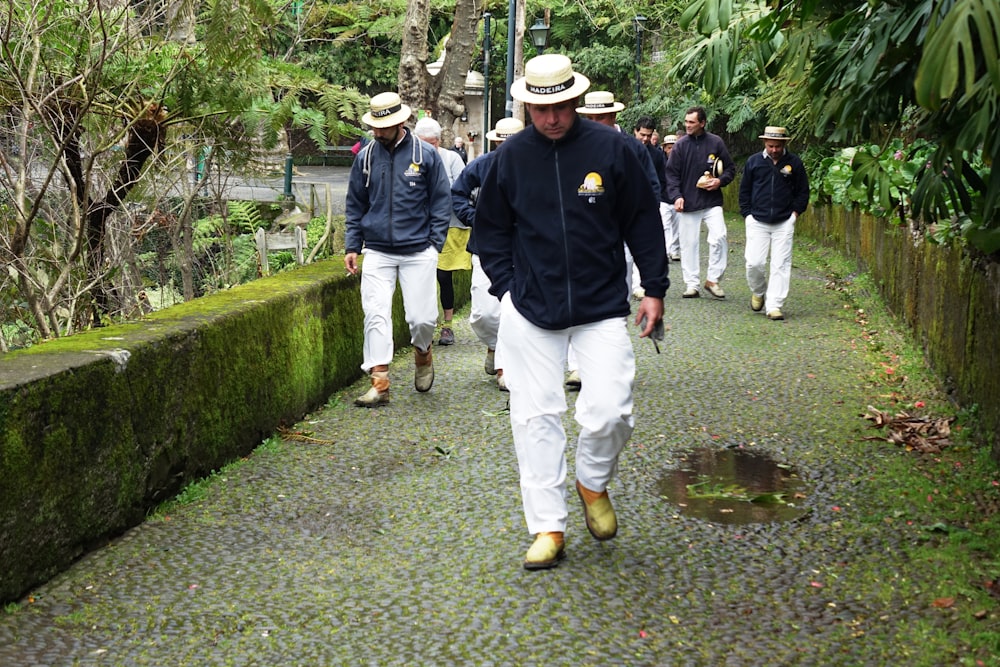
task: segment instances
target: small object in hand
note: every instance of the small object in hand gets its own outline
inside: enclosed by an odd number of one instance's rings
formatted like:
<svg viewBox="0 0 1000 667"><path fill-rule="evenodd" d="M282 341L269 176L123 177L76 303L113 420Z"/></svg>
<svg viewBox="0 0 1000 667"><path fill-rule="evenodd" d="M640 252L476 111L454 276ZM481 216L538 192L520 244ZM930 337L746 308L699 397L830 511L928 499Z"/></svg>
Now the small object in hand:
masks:
<svg viewBox="0 0 1000 667"><path fill-rule="evenodd" d="M698 180L696 184L697 187L702 189L706 188L713 178L707 170Z"/></svg>
<svg viewBox="0 0 1000 667"><path fill-rule="evenodd" d="M660 350L658 342L664 340L664 324L662 319L658 320L649 336L653 343L657 354L660 354ZM644 315L639 324L640 328L644 330L646 328L647 320Z"/></svg>

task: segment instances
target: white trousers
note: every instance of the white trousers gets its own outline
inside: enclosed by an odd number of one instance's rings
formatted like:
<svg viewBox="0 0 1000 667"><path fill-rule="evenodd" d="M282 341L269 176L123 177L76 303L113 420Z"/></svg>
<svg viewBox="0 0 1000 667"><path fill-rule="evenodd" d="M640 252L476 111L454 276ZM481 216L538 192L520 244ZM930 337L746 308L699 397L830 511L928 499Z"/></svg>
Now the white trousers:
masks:
<svg viewBox="0 0 1000 667"><path fill-rule="evenodd" d="M664 232L665 245L668 257L679 254L680 252L680 247L678 223L678 215L673 205L665 202L660 202L660 212L661 220Z"/></svg>
<svg viewBox="0 0 1000 667"><path fill-rule="evenodd" d="M793 237L796 218L794 214L783 222L774 224L759 223L752 215L746 217L746 239L745 254L747 283L754 295L765 295L764 312L783 308L789 290L792 261ZM766 276L766 267L770 251L770 276Z"/></svg>
<svg viewBox="0 0 1000 667"><path fill-rule="evenodd" d="M469 324L472 330L479 340L490 349L496 350L500 317L500 301L488 291L492 283L483 270L479 256L472 254L471 301ZM496 368L502 368L501 362L495 357Z"/></svg>
<svg viewBox="0 0 1000 667"><path fill-rule="evenodd" d="M405 316L410 332L412 345L422 350L428 350L432 343L438 314L436 273L438 253L433 246L421 252L408 255L391 254L369 249L365 250L361 273L361 297L364 314L364 338L362 371L368 372L373 366L387 365L392 361L394 350L392 323L392 306L397 278L402 292Z"/></svg>
<svg viewBox="0 0 1000 667"><path fill-rule="evenodd" d="M700 235L702 222L708 230L707 240L709 248L708 265L706 278L708 282L719 283L727 267L728 255L728 245L727 234L722 207L718 206L694 212L678 212L678 220L682 275L687 288L700 288Z"/></svg>
<svg viewBox="0 0 1000 667"><path fill-rule="evenodd" d="M510 420L519 469L523 507L529 532L565 532L567 520L566 439L562 418L567 409L563 375L568 345L571 341L578 359L582 385L575 406L575 418L581 428L576 448L575 476L588 490L604 491L617 472L619 454L633 432L633 386L635 367L632 344L627 331L625 318L615 318L561 330L545 330L532 324L519 314L508 295L501 300L499 344L504 361L504 372L510 394Z"/></svg>

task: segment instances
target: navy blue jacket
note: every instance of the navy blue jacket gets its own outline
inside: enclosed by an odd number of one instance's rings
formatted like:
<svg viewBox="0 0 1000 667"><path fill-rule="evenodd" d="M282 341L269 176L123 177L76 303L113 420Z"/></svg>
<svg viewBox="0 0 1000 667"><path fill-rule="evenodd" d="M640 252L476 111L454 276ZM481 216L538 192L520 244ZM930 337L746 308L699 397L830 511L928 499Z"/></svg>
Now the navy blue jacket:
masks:
<svg viewBox="0 0 1000 667"><path fill-rule="evenodd" d="M469 163L452 185L451 192L453 212L464 225L471 227L474 221L478 191L495 156L495 151L482 154ZM478 254L475 243L475 235L471 233L467 246L467 251L473 254Z"/></svg>
<svg viewBox="0 0 1000 667"><path fill-rule="evenodd" d="M360 253L364 247L395 254L414 254L433 246L440 252L444 245L451 217L450 181L442 160L435 147L416 138L408 130L391 152L376 141L372 141L360 151L351 168L346 199L346 220L345 243L346 252Z"/></svg>
<svg viewBox="0 0 1000 667"><path fill-rule="evenodd" d="M740 213L744 218L752 214L755 220L762 223L780 223L788 219L793 211L798 215L806 209L809 199L809 185L806 170L800 158L796 155L786 151L776 164L765 152L754 154L747 160L740 185L739 196Z"/></svg>
<svg viewBox="0 0 1000 667"><path fill-rule="evenodd" d="M684 198L684 212L693 212L723 205L722 189L735 179L736 169L725 144L719 136L704 131L700 135L683 135L676 142L666 165L667 202L674 204L678 198ZM707 171L711 172L715 159L722 159L724 171L720 178L722 187L713 191L705 190L697 187L697 181Z"/></svg>
<svg viewBox="0 0 1000 667"><path fill-rule="evenodd" d="M530 125L502 143L480 188L473 230L483 269L492 282L490 292L500 298L507 292L521 315L540 328L555 330L630 314L623 242L627 242L641 273L645 295L662 298L668 286L666 253L657 196L629 138L609 127L577 118L565 136L553 142Z"/></svg>

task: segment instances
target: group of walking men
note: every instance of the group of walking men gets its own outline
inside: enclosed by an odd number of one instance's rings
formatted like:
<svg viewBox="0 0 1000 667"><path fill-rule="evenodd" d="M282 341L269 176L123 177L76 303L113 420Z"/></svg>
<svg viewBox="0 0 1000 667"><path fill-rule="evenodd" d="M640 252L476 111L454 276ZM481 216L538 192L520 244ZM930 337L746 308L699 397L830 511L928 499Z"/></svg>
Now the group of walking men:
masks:
<svg viewBox="0 0 1000 667"><path fill-rule="evenodd" d="M362 120L372 128L374 139L356 158L349 177L345 266L350 274L360 273L365 336L363 370L371 375L371 387L355 404L369 408L389 402L388 368L393 356L391 301L398 279L414 352L416 391L429 391L434 381L432 346L437 316L435 271L452 229L464 229L473 272L470 326L487 348L484 366L510 394L509 409L526 525L534 539L522 563L529 570L554 568L564 557L568 513L564 375L571 351L581 384L574 411L580 430L576 447L575 484L589 532L599 541L616 537L618 521L607 490L617 471L619 455L633 432L634 355L627 320L631 313L631 261L639 269L634 322L643 338L661 332L670 248L680 256L686 298L700 297L700 286L720 300L728 250L720 189L735 179L736 169L721 138L706 131L705 110L693 107L685 116L685 136L662 143L673 147L668 157L650 142L656 123L641 118L630 137L618 129L614 115L624 108L609 92L593 91L577 106L590 84L565 55L545 54L527 61L524 76L512 83L511 96L524 103L530 124L503 118L487 136L500 147L471 161L457 176L451 175L435 144L424 142L405 127L411 112L395 92L376 95ZM783 150L789 138L782 128L769 127L763 136L766 150L748 160L740 191L740 209L747 222L747 274L752 293L751 308L777 320L788 288L793 224L808 202L808 186L800 159ZM708 227L709 263L705 283L699 285L698 245L702 223ZM772 252L770 278L763 275L768 249Z"/></svg>

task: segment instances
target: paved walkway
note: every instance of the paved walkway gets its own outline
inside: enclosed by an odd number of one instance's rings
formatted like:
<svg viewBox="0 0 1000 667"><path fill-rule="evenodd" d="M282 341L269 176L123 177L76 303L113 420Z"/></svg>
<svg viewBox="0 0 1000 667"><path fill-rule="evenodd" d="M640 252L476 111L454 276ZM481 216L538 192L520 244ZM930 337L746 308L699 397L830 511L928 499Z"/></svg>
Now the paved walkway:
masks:
<svg viewBox="0 0 1000 667"><path fill-rule="evenodd" d="M350 406L364 383L347 388L295 427L315 441L273 439L244 460L184 494L185 502L149 520L35 591L16 613L0 616L0 666L79 665L303 665L638 665L642 666L907 665L960 664L973 654L975 619L935 608L940 572L935 562L908 557L906 547L924 540L933 517L916 501L885 494L888 471L910 455L885 443L861 438L873 434L859 415L889 394L854 306L829 282L823 263L800 242L785 322L772 322L750 311L742 266L742 226L733 223L727 300L682 300L677 267L667 301L668 334L660 355L637 338L636 428L611 491L622 526L615 541L596 543L586 531L578 504L571 503L567 558L557 570L530 573L520 563L531 540L524 527L505 399L482 369L483 351L464 321L458 321L456 346L435 349L436 383L427 395L412 391L412 353L402 350L392 365L392 404L373 411ZM798 520L739 524L694 518L680 504L666 500L663 479L681 466L684 453L705 448L719 453L737 449L763 454L796 471L808 490L795 500L808 512ZM885 355L897 351L898 337L881 327L877 335ZM941 399L928 387L906 385L930 403ZM575 434L571 403L565 424Z"/></svg>

